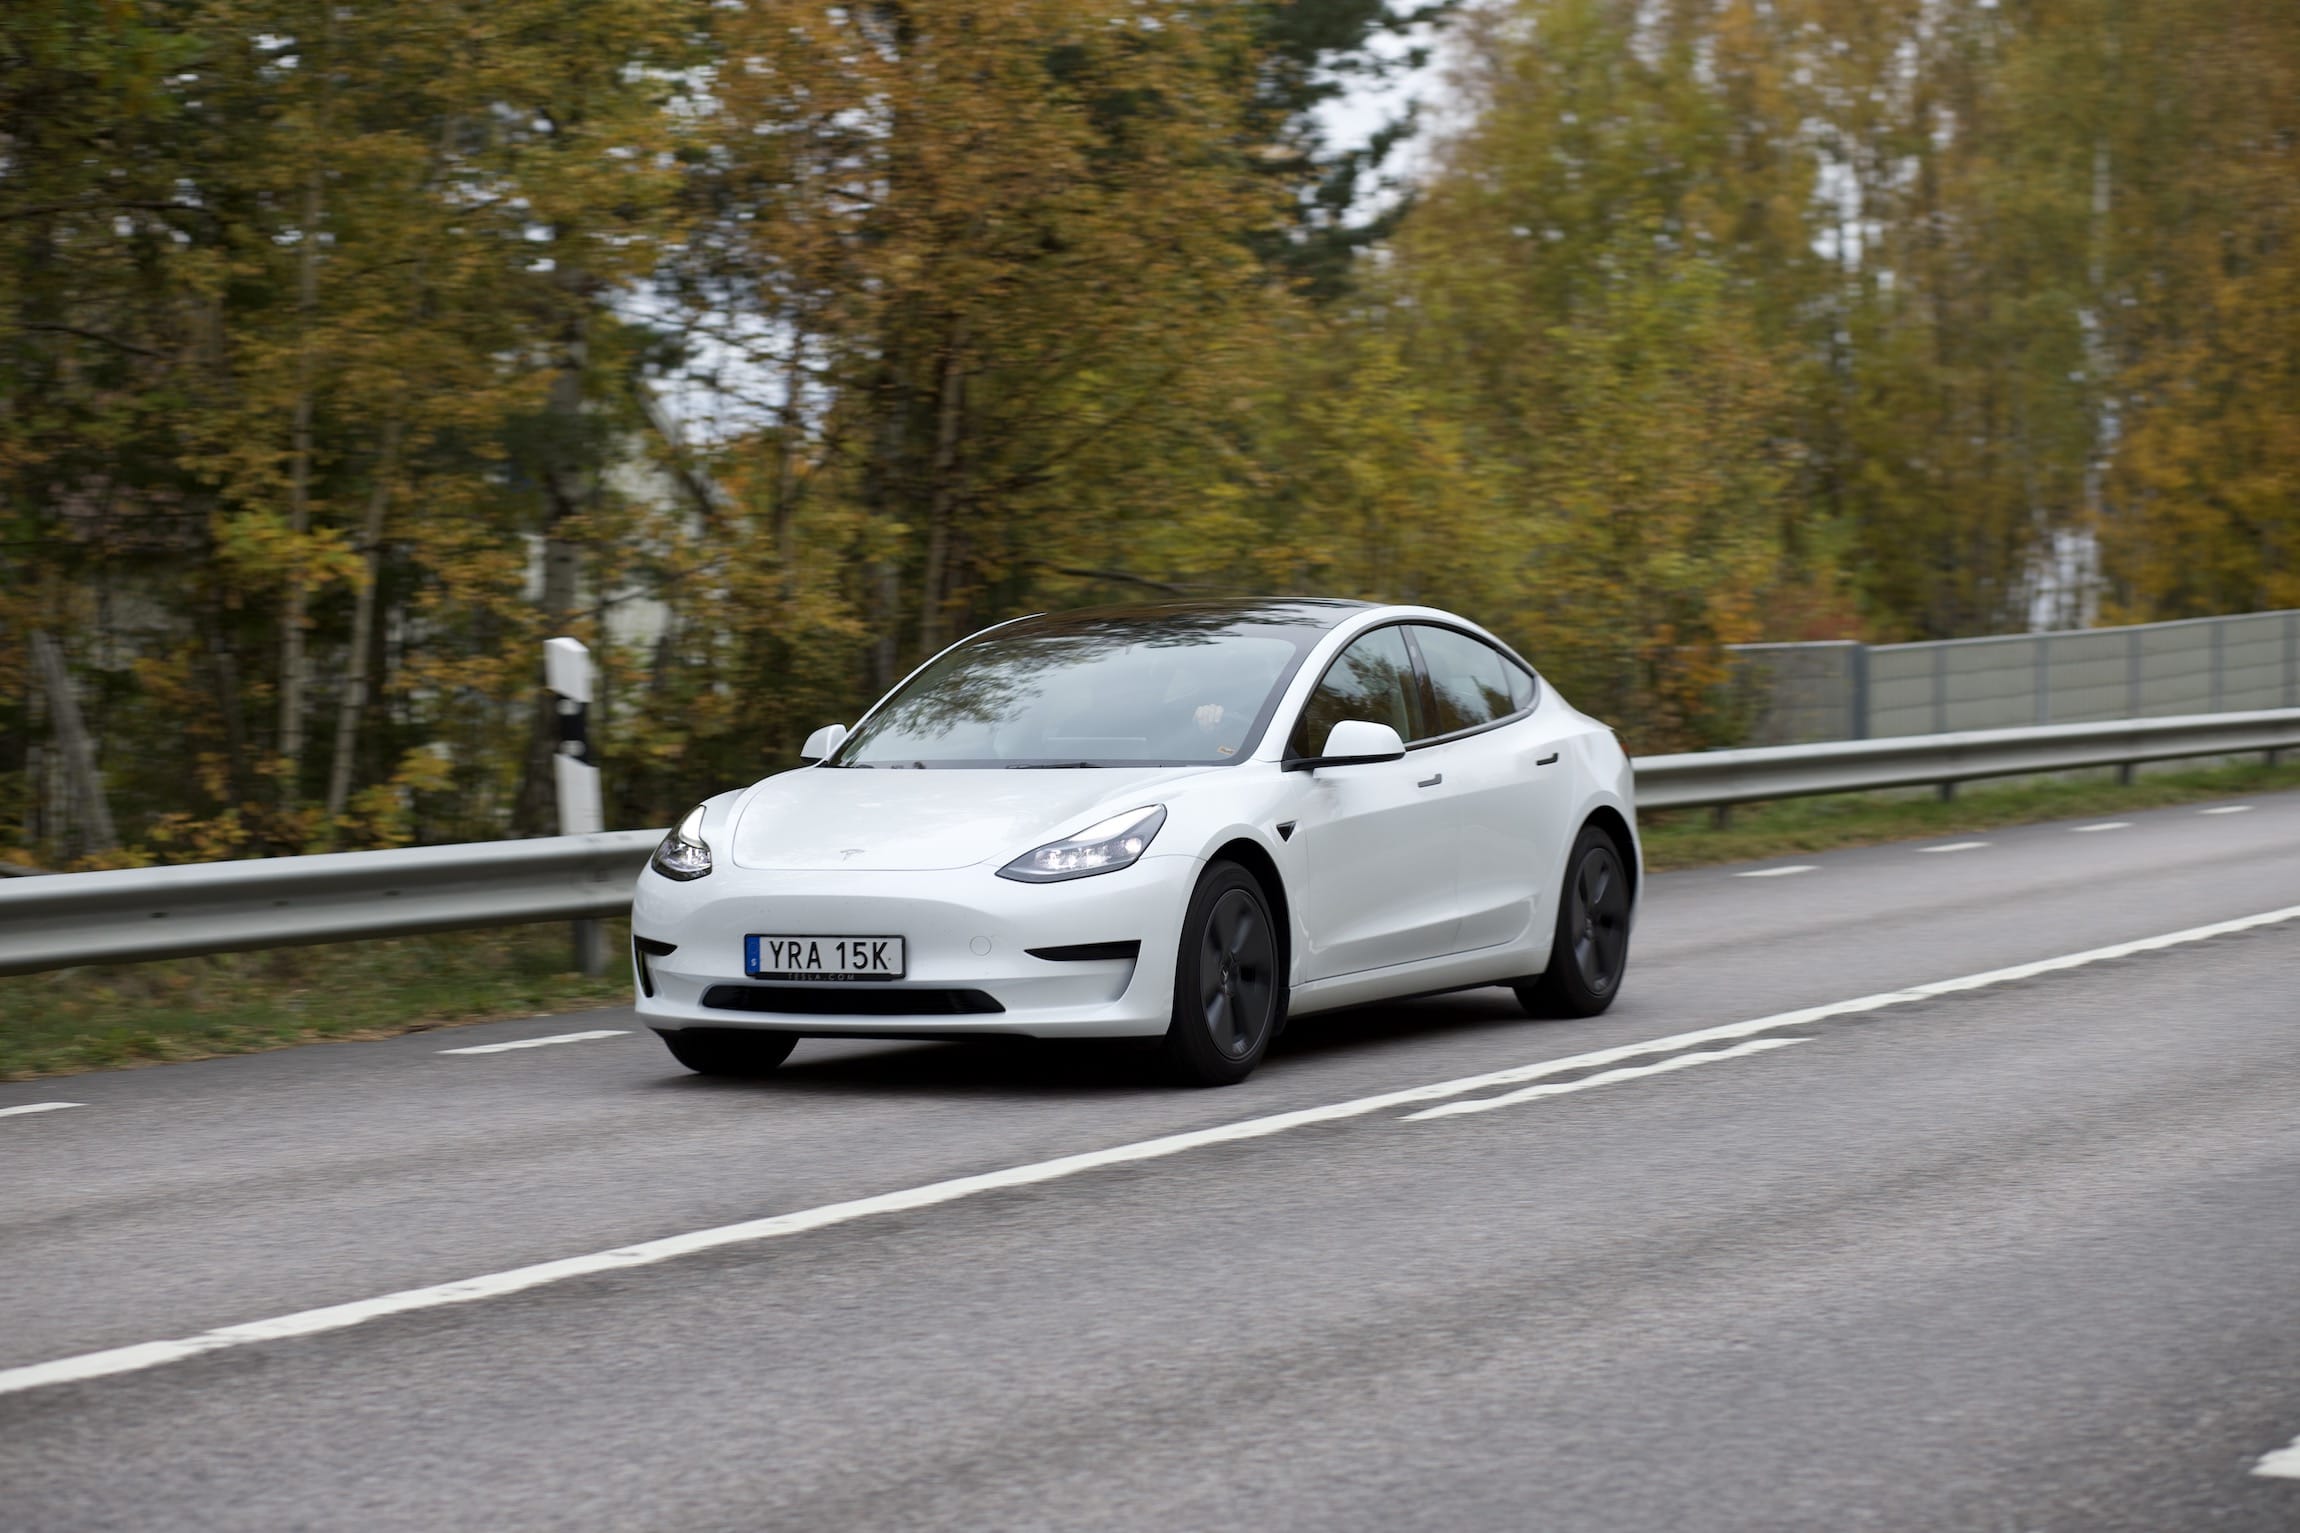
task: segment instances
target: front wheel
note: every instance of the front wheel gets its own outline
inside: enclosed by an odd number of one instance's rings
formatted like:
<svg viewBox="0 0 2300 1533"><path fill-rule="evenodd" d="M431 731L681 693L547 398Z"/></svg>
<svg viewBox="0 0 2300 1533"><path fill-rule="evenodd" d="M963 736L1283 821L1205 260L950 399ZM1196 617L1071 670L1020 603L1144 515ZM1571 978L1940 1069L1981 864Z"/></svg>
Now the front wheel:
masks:
<svg viewBox="0 0 2300 1533"><path fill-rule="evenodd" d="M1617 996L1626 968L1630 933L1631 887L1622 854L1608 833L1594 825L1583 828L1568 859L1549 962L1544 974L1513 987L1522 1005L1534 1016L1588 1017L1604 1012Z"/></svg>
<svg viewBox="0 0 2300 1533"><path fill-rule="evenodd" d="M700 1029L672 1030L659 1034L671 1054L683 1066L702 1075L729 1077L754 1077L769 1074L793 1052L797 1039L792 1035L741 1029Z"/></svg>
<svg viewBox="0 0 2300 1533"><path fill-rule="evenodd" d="M1170 1024L1161 1049L1167 1073L1181 1083L1206 1086L1230 1085L1244 1080L1259 1063L1277 1029L1283 1011L1284 984L1278 958L1281 944L1260 882L1238 864L1217 861L1208 867L1192 896L1183 922Z"/></svg>

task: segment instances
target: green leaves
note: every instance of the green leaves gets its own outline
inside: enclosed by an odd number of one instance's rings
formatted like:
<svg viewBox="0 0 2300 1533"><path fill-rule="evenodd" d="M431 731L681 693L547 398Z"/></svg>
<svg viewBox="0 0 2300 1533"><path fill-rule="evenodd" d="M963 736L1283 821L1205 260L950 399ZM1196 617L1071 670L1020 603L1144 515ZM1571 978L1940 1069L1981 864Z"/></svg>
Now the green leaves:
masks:
<svg viewBox="0 0 2300 1533"><path fill-rule="evenodd" d="M2035 610L2151 617L2300 603L2300 11L2277 0L1662 0L1527 0L1459 11L1348 0L941 0L715 5L638 0L18 0L0 16L0 832L60 863L80 847L21 647L33 625L63 637L132 857L503 835L550 819L535 645L557 631L594 644L604 693L593 715L616 822L642 824L774 766L948 640L1025 610L1200 592L1311 592L1430 601L1490 622L1642 750L1729 740L1722 647L1743 638L1938 636L2025 627ZM1317 114L1343 83L1391 70L1443 18L1456 96L1419 182L1374 215L1359 196L1381 165L1325 143Z"/></svg>

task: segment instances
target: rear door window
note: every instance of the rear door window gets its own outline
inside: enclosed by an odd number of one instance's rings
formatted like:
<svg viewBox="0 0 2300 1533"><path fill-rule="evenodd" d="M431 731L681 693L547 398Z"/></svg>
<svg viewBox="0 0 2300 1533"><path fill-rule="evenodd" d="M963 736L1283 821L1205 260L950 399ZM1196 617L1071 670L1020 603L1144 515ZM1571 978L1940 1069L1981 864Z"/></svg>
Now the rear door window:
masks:
<svg viewBox="0 0 2300 1533"><path fill-rule="evenodd" d="M1520 666L1484 641L1458 631L1424 625L1414 625L1414 639L1421 652L1431 687L1436 711L1429 734L1444 735L1470 729L1516 714L1532 703L1533 679Z"/></svg>

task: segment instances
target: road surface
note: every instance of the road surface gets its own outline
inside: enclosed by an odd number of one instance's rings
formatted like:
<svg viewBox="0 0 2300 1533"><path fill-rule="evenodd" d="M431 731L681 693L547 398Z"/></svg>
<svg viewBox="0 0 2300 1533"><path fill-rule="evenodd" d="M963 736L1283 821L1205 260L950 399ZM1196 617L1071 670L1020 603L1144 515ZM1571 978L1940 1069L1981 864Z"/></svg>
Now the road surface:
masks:
<svg viewBox="0 0 2300 1533"><path fill-rule="evenodd" d="M1532 1023L1498 990L1303 1020L1246 1086L1203 1093L1148 1087L1120 1047L806 1043L774 1080L718 1083L683 1073L627 1012L599 1012L0 1087L0 1523L11 1529L1489 1528L1494 1529L2300 1529L2300 1357L2300 794L1653 877L1622 1002L1600 1020Z"/></svg>

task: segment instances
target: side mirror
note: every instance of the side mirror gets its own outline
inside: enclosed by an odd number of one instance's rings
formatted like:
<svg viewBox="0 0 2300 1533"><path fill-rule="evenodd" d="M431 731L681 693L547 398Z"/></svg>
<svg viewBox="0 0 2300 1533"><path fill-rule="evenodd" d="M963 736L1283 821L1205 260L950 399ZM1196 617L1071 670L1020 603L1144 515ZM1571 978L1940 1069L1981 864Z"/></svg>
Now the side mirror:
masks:
<svg viewBox="0 0 2300 1533"><path fill-rule="evenodd" d="M833 724L819 728L809 735L800 750L801 764L812 764L823 760L836 751L848 735L848 728L842 724Z"/></svg>
<svg viewBox="0 0 2300 1533"><path fill-rule="evenodd" d="M1309 770L1325 767L1396 760L1405 756L1405 745L1395 728L1387 724L1358 720L1345 720L1333 726L1325 745L1325 753L1317 757L1299 758L1283 763L1288 769Z"/></svg>

